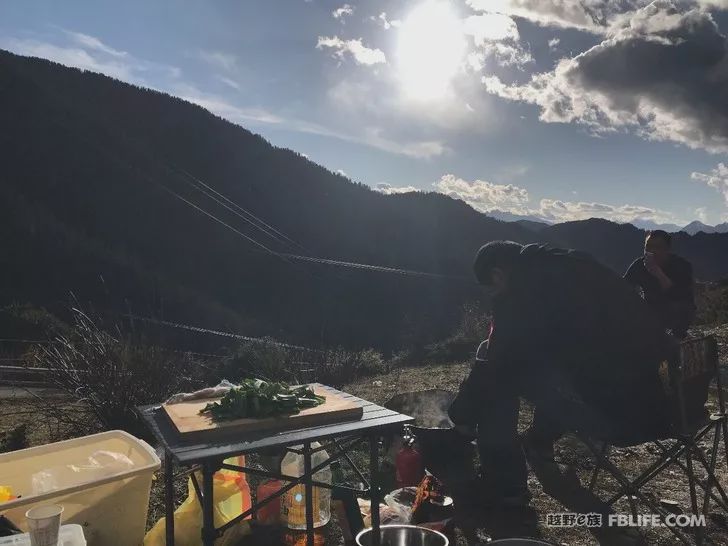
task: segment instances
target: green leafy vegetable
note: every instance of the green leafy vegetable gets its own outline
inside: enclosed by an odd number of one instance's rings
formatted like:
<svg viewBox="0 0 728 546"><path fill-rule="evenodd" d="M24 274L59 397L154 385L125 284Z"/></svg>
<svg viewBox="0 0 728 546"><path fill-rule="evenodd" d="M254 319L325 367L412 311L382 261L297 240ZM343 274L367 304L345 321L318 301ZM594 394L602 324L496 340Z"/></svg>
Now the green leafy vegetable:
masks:
<svg viewBox="0 0 728 546"><path fill-rule="evenodd" d="M258 418L297 414L303 409L314 407L325 403L325 397L316 395L309 386L289 387L286 383L274 382L268 382L258 379L247 379L241 384L227 392L220 401L207 404L199 413L204 414L210 414L214 420L227 420L243 418Z"/></svg>

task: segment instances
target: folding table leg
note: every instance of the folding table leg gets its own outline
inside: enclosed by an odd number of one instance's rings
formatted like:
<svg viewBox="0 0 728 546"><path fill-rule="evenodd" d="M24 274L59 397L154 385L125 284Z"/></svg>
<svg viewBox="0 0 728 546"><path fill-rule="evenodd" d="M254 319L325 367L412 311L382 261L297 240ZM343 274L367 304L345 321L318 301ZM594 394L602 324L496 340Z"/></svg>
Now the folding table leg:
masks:
<svg viewBox="0 0 728 546"><path fill-rule="evenodd" d="M372 531L372 546L380 546L381 542L380 521L380 515L379 508L380 500L379 467L378 454L379 448L378 438L375 434L369 437L370 449L370 489L371 509Z"/></svg>
<svg viewBox="0 0 728 546"><path fill-rule="evenodd" d="M312 482L313 480L312 471L311 447L310 443L305 443L303 448L304 466L305 511L306 527L306 542L307 546L315 546L314 516L313 487Z"/></svg>
<svg viewBox="0 0 728 546"><path fill-rule="evenodd" d="M202 476L203 480L202 489L202 538L203 546L213 546L217 535L214 525L213 508L214 510L213 487L213 481L215 469L210 462L204 462L202 468Z"/></svg>
<svg viewBox="0 0 728 546"><path fill-rule="evenodd" d="M174 481L173 470L174 468L172 455L169 451L165 450L164 457L165 491L165 542L166 546L174 546L174 513L175 509L174 502Z"/></svg>

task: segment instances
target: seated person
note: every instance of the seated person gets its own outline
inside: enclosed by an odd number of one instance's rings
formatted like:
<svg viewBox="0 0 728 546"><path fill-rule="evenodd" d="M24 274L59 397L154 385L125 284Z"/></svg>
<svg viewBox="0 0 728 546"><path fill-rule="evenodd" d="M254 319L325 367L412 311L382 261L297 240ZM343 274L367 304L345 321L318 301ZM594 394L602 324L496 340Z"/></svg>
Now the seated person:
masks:
<svg viewBox="0 0 728 546"><path fill-rule="evenodd" d="M688 261L671 252L671 237L666 231L656 230L648 232L644 247L644 255L636 259L630 266L624 276L629 283L641 289L644 299L656 312L666 330L670 330L676 338L681 339L685 337L695 312L692 266Z"/></svg>
<svg viewBox="0 0 728 546"><path fill-rule="evenodd" d="M449 415L458 429L477 426L477 437L483 483L478 489L488 493L484 501L490 505L517 505L529 502L526 462L517 431L520 396L535 404L535 417L529 436L529 446L551 446L564 431L597 427L595 438L612 440L616 434L639 442L664 436L669 425L664 393L658 371L673 345L648 307L621 277L584 254L501 241L487 244L478 251L474 266L476 278L492 295L493 322L489 339L481 345L473 368L450 408ZM583 401L578 410L572 405L575 397Z"/></svg>

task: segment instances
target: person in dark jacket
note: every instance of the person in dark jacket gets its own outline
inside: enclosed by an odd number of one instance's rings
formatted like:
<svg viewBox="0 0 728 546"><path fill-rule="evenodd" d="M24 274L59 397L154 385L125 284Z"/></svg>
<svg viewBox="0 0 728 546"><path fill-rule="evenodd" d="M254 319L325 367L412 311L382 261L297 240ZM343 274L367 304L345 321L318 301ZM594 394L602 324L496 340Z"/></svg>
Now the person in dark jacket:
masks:
<svg viewBox="0 0 728 546"><path fill-rule="evenodd" d="M671 354L669 339L645 303L620 276L582 253L500 241L484 245L477 254L474 266L476 278L491 293L493 300L491 334L478 350L475 364L448 412L457 428L476 427L483 483L480 488L493 504L521 504L529 499L526 462L517 431L520 396L535 404L535 414L530 436L538 441L552 444L565 431L595 429L597 438L643 441L663 436L668 424L664 390L659 375L659 366Z"/></svg>
<svg viewBox="0 0 728 546"><path fill-rule="evenodd" d="M636 259L630 266L623 277L630 283L640 289L646 302L654 309L666 330L670 330L679 340L685 337L695 312L692 266L687 260L671 252L671 237L666 231L656 230L648 233L645 240L644 255Z"/></svg>

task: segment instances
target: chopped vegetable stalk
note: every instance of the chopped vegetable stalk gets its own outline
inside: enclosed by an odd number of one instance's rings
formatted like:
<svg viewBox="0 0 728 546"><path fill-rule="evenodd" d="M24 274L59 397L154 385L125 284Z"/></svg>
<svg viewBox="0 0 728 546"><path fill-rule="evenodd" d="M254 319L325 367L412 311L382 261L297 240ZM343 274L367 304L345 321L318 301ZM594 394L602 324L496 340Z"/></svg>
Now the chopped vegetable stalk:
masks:
<svg viewBox="0 0 728 546"><path fill-rule="evenodd" d="M303 409L314 407L325 403L325 397L316 395L310 386L289 387L286 383L274 382L269 382L259 379L247 379L224 395L219 401L207 404L199 413L204 414L210 414L214 420L227 420L243 418L258 418L297 414Z"/></svg>

